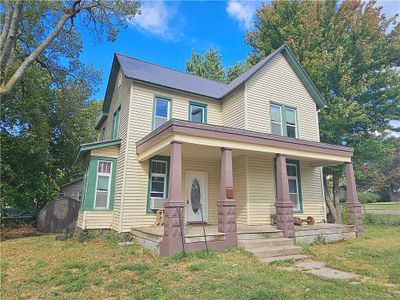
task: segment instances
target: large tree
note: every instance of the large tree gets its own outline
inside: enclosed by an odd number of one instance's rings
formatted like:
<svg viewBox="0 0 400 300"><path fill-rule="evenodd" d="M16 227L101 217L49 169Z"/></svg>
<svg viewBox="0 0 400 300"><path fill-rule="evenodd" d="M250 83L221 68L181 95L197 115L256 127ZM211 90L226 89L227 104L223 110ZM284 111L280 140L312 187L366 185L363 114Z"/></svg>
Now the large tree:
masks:
<svg viewBox="0 0 400 300"><path fill-rule="evenodd" d="M254 29L246 35L246 41L253 48L249 58L252 64L263 58L284 43L289 45L328 103L328 107L320 111L320 122L321 140L330 143L347 145L355 148L356 169L360 169L363 159L371 153L383 153L379 143L375 143L377 136L386 134L387 130L400 130L389 125L390 120L398 119L400 114L400 77L397 69L400 65L400 28L397 15L388 19L376 5L376 1L363 2L346 0L342 2L334 1L273 1L270 5L264 4L257 12ZM341 166L324 168L327 203L334 221L341 222L338 189L343 170Z"/></svg>
<svg viewBox="0 0 400 300"><path fill-rule="evenodd" d="M243 62L239 61L234 65L228 68L223 67L222 58L220 52L214 48L210 48L204 55L199 54L192 50L191 59L186 61L186 72L209 79L225 83L228 83L247 70L250 66L247 61Z"/></svg>
<svg viewBox="0 0 400 300"><path fill-rule="evenodd" d="M59 59L54 55L63 54L66 59L74 58L79 53L67 53L64 45L74 41L77 36L77 26L80 31L86 30L99 39L104 33L110 41L115 39L120 27L126 25L129 19L137 13L141 2L134 0L116 0L112 1L104 0L41 1L7 0L1 0L2 10L0 44L0 97L9 94L13 88L35 61L50 69L52 64L59 64Z"/></svg>

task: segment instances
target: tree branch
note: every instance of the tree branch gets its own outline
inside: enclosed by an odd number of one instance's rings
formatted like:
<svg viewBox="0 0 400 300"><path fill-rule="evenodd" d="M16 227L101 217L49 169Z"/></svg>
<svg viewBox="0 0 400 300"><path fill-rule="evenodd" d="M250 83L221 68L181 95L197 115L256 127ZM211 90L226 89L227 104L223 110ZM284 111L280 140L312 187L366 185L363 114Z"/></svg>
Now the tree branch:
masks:
<svg viewBox="0 0 400 300"><path fill-rule="evenodd" d="M12 10L10 1L5 1L4 7L5 5L5 11L4 22L0 39L0 52L2 52L6 38L8 34L10 26L11 20L11 14Z"/></svg>
<svg viewBox="0 0 400 300"><path fill-rule="evenodd" d="M68 19L73 18L79 13L80 9L78 5L82 0L74 0L74 1L70 10L66 10L65 14L62 16L57 25L54 29L40 45L27 57L14 73L6 84L3 80L1 83L0 92L0 96L8 94L19 80L20 80L22 76L27 69L36 59L48 46L57 36L64 26Z"/></svg>

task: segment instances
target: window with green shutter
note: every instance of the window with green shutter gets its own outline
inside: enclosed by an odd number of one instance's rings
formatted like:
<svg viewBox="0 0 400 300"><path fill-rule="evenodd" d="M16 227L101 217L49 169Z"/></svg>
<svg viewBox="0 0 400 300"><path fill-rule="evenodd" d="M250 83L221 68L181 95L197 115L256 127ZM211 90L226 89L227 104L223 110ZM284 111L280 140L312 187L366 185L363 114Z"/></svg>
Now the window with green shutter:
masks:
<svg viewBox="0 0 400 300"><path fill-rule="evenodd" d="M297 112L295 108L292 108L287 106L271 103L270 107L270 111L271 133L273 134L291 137L294 138L298 138Z"/></svg>
<svg viewBox="0 0 400 300"><path fill-rule="evenodd" d="M112 210L113 208L116 168L116 159L101 157L91 157L87 169L85 176L84 189L84 194L82 202L82 209L87 210Z"/></svg>
<svg viewBox="0 0 400 300"><path fill-rule="evenodd" d="M119 129L120 117L121 105L114 113L113 117L112 128L111 135L111 139L117 139L119 136Z"/></svg>

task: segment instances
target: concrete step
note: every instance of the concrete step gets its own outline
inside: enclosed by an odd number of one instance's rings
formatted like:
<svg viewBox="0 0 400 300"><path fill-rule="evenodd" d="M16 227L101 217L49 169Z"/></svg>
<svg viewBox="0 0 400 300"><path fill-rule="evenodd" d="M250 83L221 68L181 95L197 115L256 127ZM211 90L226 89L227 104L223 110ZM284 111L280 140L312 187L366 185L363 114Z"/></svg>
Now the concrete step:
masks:
<svg viewBox="0 0 400 300"><path fill-rule="evenodd" d="M206 240L209 241L223 241L227 238L226 237L225 233L217 233L213 234L206 234ZM185 243L189 243L204 242L204 235L193 235L189 236L185 236Z"/></svg>
<svg viewBox="0 0 400 300"><path fill-rule="evenodd" d="M263 248L269 248L283 246L294 246L294 241L293 239L285 238L272 238L268 239L261 239L245 240L241 240L238 242L238 246L248 250Z"/></svg>
<svg viewBox="0 0 400 300"><path fill-rule="evenodd" d="M282 231L275 231L273 232L263 232L245 233L238 233L238 239L239 241L244 240L252 240L261 239L278 238L283 237L283 235Z"/></svg>
<svg viewBox="0 0 400 300"><path fill-rule="evenodd" d="M257 257L262 258L272 257L281 256L296 255L301 253L301 248L297 246L283 246L279 247L264 248L254 249L250 251L255 254Z"/></svg>
<svg viewBox="0 0 400 300"><path fill-rule="evenodd" d="M303 260L309 258L309 256L301 254L298 254L294 255L279 256L263 258L262 257L261 261L266 264L268 264L275 261L294 260L293 261Z"/></svg>

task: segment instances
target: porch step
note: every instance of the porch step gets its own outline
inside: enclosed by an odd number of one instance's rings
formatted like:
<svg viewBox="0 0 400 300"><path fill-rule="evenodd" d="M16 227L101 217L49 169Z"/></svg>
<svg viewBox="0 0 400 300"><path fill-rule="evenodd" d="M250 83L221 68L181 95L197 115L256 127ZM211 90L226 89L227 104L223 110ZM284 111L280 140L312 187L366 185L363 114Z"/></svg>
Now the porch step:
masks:
<svg viewBox="0 0 400 300"><path fill-rule="evenodd" d="M261 249L277 247L284 246L293 246L293 239L285 238L270 238L266 239L262 239L244 240L240 240L238 243L239 247L242 247L247 250Z"/></svg>
<svg viewBox="0 0 400 300"><path fill-rule="evenodd" d="M295 255L279 256L263 258L261 260L263 263L268 264L275 261L293 260L294 261L303 260L309 258L309 257L310 256L301 254L297 254Z"/></svg>
<svg viewBox="0 0 400 300"><path fill-rule="evenodd" d="M263 248L259 248L251 250L251 252L255 254L257 257L262 258L274 257L281 256L296 255L301 253L301 248L293 245L294 246L283 246L277 247Z"/></svg>
<svg viewBox="0 0 400 300"><path fill-rule="evenodd" d="M279 230L275 231L267 232L262 232L242 233L238 232L238 239L239 241L252 240L266 239L277 238L282 238L283 236L283 232Z"/></svg>

